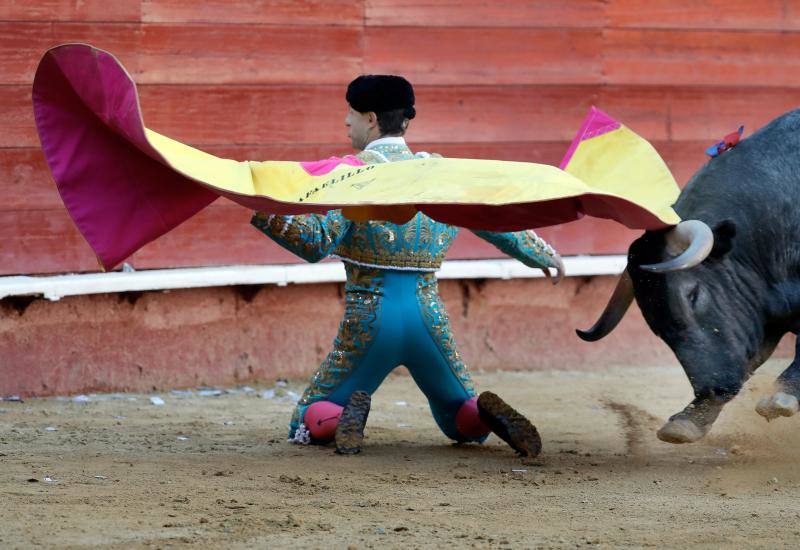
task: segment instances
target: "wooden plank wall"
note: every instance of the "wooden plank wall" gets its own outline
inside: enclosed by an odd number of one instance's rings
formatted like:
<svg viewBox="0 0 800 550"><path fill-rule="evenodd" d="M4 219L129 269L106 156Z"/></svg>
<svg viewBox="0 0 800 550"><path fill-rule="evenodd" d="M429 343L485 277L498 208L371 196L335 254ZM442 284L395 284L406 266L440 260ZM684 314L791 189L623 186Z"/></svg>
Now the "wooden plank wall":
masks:
<svg viewBox="0 0 800 550"><path fill-rule="evenodd" d="M511 0L211 0L0 0L0 274L61 272L95 270L95 259L62 207L39 150L31 112L30 87L36 63L46 47L69 41L88 42L117 54L139 83L146 124L154 129L218 155L241 159L312 159L349 152L344 129L344 85L358 73L383 72L405 74L417 87L418 113L408 137L414 147L447 155L558 163L586 110L594 103L654 142L682 183L704 161L703 148L743 123L749 133L800 101L800 3L792 0ZM208 210L134 256L130 262L138 268L297 261L248 227L248 211L220 200ZM623 252L636 233L605 222L587 220L542 231L563 254ZM498 253L465 232L450 257L491 257Z"/></svg>

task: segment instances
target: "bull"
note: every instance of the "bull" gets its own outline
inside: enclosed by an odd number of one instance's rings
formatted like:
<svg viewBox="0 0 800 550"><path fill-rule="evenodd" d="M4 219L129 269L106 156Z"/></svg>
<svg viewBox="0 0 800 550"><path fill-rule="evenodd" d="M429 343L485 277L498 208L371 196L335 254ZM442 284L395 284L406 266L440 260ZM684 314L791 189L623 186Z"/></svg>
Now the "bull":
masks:
<svg viewBox="0 0 800 550"><path fill-rule="evenodd" d="M608 304L596 324L590 330L576 332L584 341L596 341L613 331L635 298L650 329L670 347L686 372L695 396L688 406L670 418L657 434L659 439L672 443L695 442L707 434L725 404L737 394L747 379L769 357L785 333L800 331L800 145L800 109L785 113L731 149L714 158L693 175L673 207L684 221L670 230L648 231L630 245L627 265ZM774 392L759 401L755 410L768 420L797 413L800 394L800 345L792 363L776 380Z"/></svg>

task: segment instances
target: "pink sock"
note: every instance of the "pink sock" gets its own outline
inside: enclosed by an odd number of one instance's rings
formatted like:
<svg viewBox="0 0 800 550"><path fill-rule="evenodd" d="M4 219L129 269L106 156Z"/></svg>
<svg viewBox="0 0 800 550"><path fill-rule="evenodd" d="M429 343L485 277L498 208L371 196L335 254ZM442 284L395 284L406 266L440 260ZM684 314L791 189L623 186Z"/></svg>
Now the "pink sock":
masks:
<svg viewBox="0 0 800 550"><path fill-rule="evenodd" d="M486 435L490 432L490 428L481 420L477 404L477 397L473 397L462 404L456 416L456 426L460 434L469 439L477 439Z"/></svg>
<svg viewBox="0 0 800 550"><path fill-rule="evenodd" d="M303 418L303 422L315 440L324 441L333 440L338 422L344 408L330 401L319 401L310 405L306 410Z"/></svg>

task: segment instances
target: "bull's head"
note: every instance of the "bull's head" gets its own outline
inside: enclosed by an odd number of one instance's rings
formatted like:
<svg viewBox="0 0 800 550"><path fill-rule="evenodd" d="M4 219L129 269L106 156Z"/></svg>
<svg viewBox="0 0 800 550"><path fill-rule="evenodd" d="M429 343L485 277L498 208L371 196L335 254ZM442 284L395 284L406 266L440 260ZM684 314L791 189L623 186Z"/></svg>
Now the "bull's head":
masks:
<svg viewBox="0 0 800 550"><path fill-rule="evenodd" d="M640 269L656 273L662 273L686 270L703 262L712 250L714 243L713 233L706 223L698 220L687 220L682 222L665 234L666 251L675 255L673 258L656 264L639 265ZM591 342L599 340L609 334L621 321L634 299L634 288L629 270L630 264L623 272L612 296L606 308L595 325L586 331L580 330L575 331L581 339Z"/></svg>
<svg viewBox="0 0 800 550"><path fill-rule="evenodd" d="M726 259L733 246L736 228L733 222L726 220L715 225L713 229L703 221L688 220L667 231L647 232L630 246L628 263L607 306L595 325L587 331L576 331L585 341L596 341L607 335L618 325L635 297L650 328L669 345L683 366L693 386L696 399L683 411L675 416L657 433L662 440L679 443L695 441L707 433L725 403L737 393L755 363L763 360L765 351L771 352L775 343L765 341L762 312L757 311L759 281L749 281ZM742 290L757 293L749 296L742 295Z"/></svg>

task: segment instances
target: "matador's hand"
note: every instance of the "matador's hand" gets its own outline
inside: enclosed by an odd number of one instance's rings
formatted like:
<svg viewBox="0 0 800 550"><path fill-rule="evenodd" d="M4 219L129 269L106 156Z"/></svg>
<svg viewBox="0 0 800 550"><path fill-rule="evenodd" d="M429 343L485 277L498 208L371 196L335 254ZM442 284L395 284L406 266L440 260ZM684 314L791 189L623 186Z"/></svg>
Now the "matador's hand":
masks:
<svg viewBox="0 0 800 550"><path fill-rule="evenodd" d="M553 265L549 267L545 267L541 268L545 275L552 283L554 285L558 284L562 280L565 275L565 269L563 261L561 257L557 253L553 252L551 259ZM556 274L554 278L550 271L551 268L556 269Z"/></svg>

